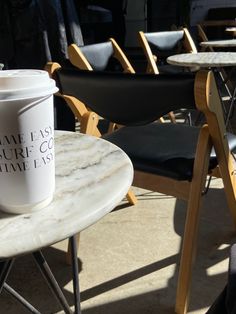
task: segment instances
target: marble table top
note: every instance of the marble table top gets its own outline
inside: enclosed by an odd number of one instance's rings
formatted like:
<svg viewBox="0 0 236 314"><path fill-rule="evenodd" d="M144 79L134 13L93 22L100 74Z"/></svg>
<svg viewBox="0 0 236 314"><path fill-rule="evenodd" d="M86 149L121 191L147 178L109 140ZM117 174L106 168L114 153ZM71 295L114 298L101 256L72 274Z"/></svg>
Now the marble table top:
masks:
<svg viewBox="0 0 236 314"><path fill-rule="evenodd" d="M0 212L0 258L8 258L34 251L65 239L81 231L96 222L113 209L125 196L133 180L133 167L127 155L120 149L114 145L104 140L89 136L71 132L55 131L55 138L56 187L53 201L46 207L36 212L28 214L13 215Z"/></svg>
<svg viewBox="0 0 236 314"><path fill-rule="evenodd" d="M200 45L203 47L226 47L224 48L231 47L236 47L236 39L229 39L225 40L214 40L201 42Z"/></svg>
<svg viewBox="0 0 236 314"><path fill-rule="evenodd" d="M236 64L236 52L199 52L197 53L191 53L179 54L171 56L167 58L167 62L170 64L181 66L191 67L195 66L204 67L216 67L235 66Z"/></svg>
<svg viewBox="0 0 236 314"><path fill-rule="evenodd" d="M231 33L236 34L236 27L228 27L224 30L227 32L233 32Z"/></svg>

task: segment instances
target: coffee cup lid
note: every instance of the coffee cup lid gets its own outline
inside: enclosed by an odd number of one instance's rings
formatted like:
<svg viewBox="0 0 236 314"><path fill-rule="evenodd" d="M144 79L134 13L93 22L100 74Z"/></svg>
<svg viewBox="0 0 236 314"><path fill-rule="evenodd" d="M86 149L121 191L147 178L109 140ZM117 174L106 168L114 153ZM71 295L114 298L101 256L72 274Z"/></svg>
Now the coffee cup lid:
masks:
<svg viewBox="0 0 236 314"><path fill-rule="evenodd" d="M55 81L50 78L47 72L43 70L25 69L19 69L15 70L4 70L0 71L0 100L5 100L23 99L35 97L41 97L49 95L54 93L58 91L58 89L55 84Z"/></svg>

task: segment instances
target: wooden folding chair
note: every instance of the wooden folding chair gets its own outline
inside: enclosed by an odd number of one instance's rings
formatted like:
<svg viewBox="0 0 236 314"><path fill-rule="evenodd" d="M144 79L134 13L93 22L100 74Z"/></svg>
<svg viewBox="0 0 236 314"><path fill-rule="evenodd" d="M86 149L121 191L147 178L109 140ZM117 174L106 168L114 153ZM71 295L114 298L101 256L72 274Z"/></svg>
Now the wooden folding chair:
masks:
<svg viewBox="0 0 236 314"><path fill-rule="evenodd" d="M195 44L187 28L183 28L182 30L169 31L153 32L146 33L142 31L138 32L139 41L147 60L147 73L151 73L158 74L163 71L164 73L168 72L172 73L176 73L177 68L172 66L166 65L165 60L169 55L183 52L196 53L197 51ZM161 60L161 54L164 55L164 60L163 55ZM162 63L162 64L159 62L162 61Z"/></svg>
<svg viewBox="0 0 236 314"><path fill-rule="evenodd" d="M147 63L147 67L146 72L149 73L159 74L162 73L172 73L183 72L185 69L166 64L166 59L169 55L184 52L188 52L190 53L197 52L197 50L193 40L187 28L183 28L182 30L167 31L153 32L146 32L140 31L138 34L138 38L141 46L146 57ZM171 122L175 123L176 121L175 114L172 112L168 113Z"/></svg>
<svg viewBox="0 0 236 314"><path fill-rule="evenodd" d="M181 75L162 75L128 74L124 76L117 73L101 73L68 69L58 69L53 73L61 93L75 114L88 106L92 111L87 114L92 118L88 120L87 130L93 130L96 124L93 118L94 112L116 123L120 123L125 126L103 137L115 144L125 151L132 160L135 171L133 185L139 187L173 196L187 201L187 213L183 238L176 301L176 313L183 314L187 312L192 270L196 252L201 201L203 196L202 192L206 183L208 174L214 176L222 178L228 203L235 226L236 224L236 198L235 165L231 150L236 148L236 136L226 133L220 99L214 77L212 72L204 71L198 72L194 81L193 76L186 73ZM183 124L161 123L155 122L157 118L170 111L175 110L183 106L189 109L197 108L205 114L206 123L202 128Z"/></svg>

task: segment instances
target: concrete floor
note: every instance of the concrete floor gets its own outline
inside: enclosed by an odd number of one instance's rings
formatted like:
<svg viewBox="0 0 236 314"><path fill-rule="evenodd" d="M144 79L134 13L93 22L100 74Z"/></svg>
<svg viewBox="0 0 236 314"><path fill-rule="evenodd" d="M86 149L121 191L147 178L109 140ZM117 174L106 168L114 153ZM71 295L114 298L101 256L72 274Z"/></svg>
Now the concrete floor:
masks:
<svg viewBox="0 0 236 314"><path fill-rule="evenodd" d="M138 204L130 207L125 200L113 211L96 224L82 232L79 251L81 299L82 310L83 314L166 314L174 313L175 296L180 248L185 216L185 203L170 197L140 189L134 189L138 198ZM212 182L210 191L204 198L200 226L199 244L192 285L189 313L196 314L204 313L225 285L227 277L229 247L236 239L230 215L226 203L221 181L217 178ZM27 256L17 259L10 274L8 282L44 314L63 313L46 285L31 256ZM70 304L73 305L70 267L64 263L64 254L67 242L65 241L44 250L45 255ZM3 291L0 300L0 314L22 314L28 312L10 296Z"/></svg>

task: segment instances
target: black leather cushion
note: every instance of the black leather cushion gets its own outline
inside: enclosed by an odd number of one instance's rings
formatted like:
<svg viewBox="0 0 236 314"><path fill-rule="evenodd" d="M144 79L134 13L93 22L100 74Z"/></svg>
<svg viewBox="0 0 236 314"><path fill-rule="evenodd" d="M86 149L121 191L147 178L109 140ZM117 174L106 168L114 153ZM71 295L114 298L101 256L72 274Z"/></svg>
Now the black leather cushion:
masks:
<svg viewBox="0 0 236 314"><path fill-rule="evenodd" d="M145 36L147 40L148 41L153 54L157 56L158 56L158 65L160 60L161 61L166 60L167 57L174 54L177 54L183 51L183 41L184 33L183 29L178 31L165 31L157 32L145 33Z"/></svg>
<svg viewBox="0 0 236 314"><path fill-rule="evenodd" d="M153 45L160 50L171 50L178 45L178 43L182 40L184 35L184 31L182 30L178 31L156 32L146 33L145 34L145 35L148 41L151 45Z"/></svg>
<svg viewBox="0 0 236 314"><path fill-rule="evenodd" d="M62 94L71 95L77 98L102 117L112 122L124 125L137 125L146 124L155 120L171 111L177 110L181 108L191 109L195 109L194 92L194 75L190 73L171 75L140 74L99 72L93 71L83 71L75 69L61 69L57 70L54 77Z"/></svg>
<svg viewBox="0 0 236 314"><path fill-rule="evenodd" d="M103 138L118 146L127 153L133 163L135 169L168 177L180 180L187 180L191 181L196 148L200 128L196 127L192 127L185 124L181 124L161 123L156 122L144 126L134 127L124 127L110 134L104 136ZM214 151L212 151L209 168L212 169L217 165L217 159ZM236 137L233 135L229 135L230 148L232 149L236 147Z"/></svg>

